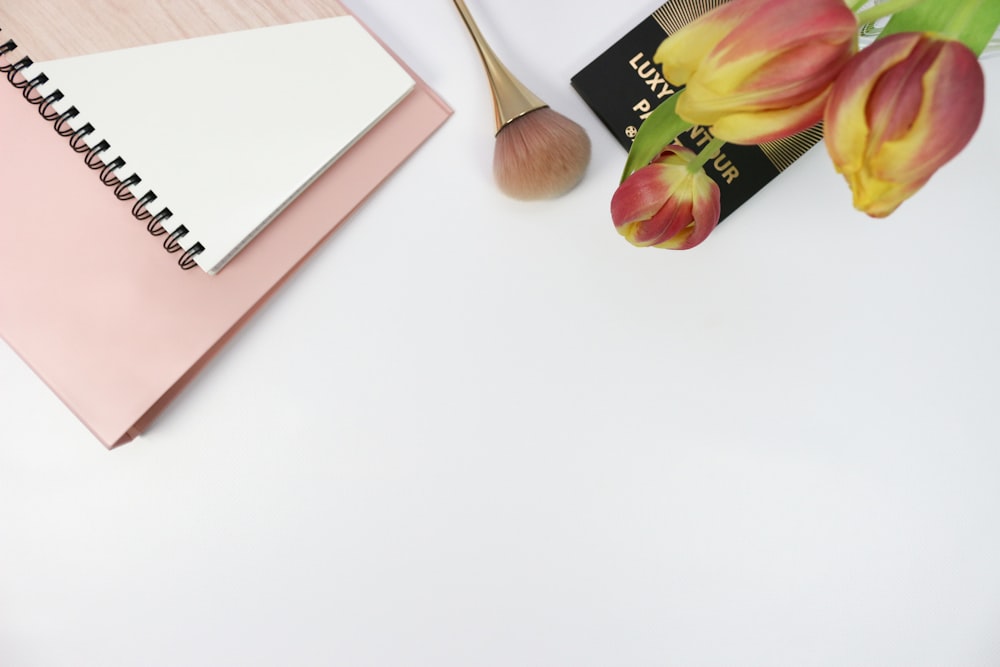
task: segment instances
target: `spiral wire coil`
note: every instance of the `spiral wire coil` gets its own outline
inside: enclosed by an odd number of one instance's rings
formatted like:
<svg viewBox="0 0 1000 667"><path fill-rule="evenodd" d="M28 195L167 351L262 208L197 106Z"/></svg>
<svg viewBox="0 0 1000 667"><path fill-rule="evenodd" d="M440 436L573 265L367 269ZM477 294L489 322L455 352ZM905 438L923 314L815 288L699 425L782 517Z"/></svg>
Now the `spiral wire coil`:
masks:
<svg viewBox="0 0 1000 667"><path fill-rule="evenodd" d="M170 232L162 224L174 214L166 206L154 215L148 208L158 197L151 188L139 198L129 189L143 181L138 174L133 173L123 179L118 176L119 170L127 164L120 155L109 159L106 153L110 147L109 143L102 139L90 146L86 139L95 133L95 127L88 122L75 129L70 125L70 121L81 114L74 105L59 113L53 105L64 98L64 94L58 89L44 95L37 89L50 80L43 72L29 79L22 72L33 64L31 57L25 56L13 63L6 60L6 55L17 48L16 41L9 39L0 45L0 71L13 87L20 90L25 100L34 105L42 118L52 123L54 129L59 135L68 139L69 146L76 152L82 154L84 162L90 169L98 171L101 182L112 190L120 201L136 200L130 211L135 219L145 223L148 233L157 237L166 235L162 245L168 253L177 253L183 249L180 239L190 231L182 224ZM178 265L186 271L196 266L195 257L205 249L201 243L195 243L178 257Z"/></svg>

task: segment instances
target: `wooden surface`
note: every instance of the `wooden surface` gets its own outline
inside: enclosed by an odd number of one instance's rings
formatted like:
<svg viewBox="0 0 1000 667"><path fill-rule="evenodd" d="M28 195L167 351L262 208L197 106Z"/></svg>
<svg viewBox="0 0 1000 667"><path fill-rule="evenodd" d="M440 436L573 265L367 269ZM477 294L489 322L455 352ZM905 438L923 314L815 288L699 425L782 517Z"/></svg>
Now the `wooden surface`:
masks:
<svg viewBox="0 0 1000 667"><path fill-rule="evenodd" d="M347 12L337 3L321 0L294 0L287 2L276 0L168 0L158 2L154 0L5 0L0 6L0 42L13 37L20 47L13 58L28 54L36 61L41 61L231 31L341 15Z"/></svg>

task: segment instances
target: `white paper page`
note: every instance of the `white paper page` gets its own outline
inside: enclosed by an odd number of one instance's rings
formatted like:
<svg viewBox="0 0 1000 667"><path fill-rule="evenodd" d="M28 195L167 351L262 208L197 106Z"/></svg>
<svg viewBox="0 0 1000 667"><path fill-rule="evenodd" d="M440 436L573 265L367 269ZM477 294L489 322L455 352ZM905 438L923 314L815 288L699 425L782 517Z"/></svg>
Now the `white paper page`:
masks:
<svg viewBox="0 0 1000 667"><path fill-rule="evenodd" d="M147 208L154 213L167 206L174 215L162 225L170 232L183 224L190 232L179 240L185 249L201 242L205 250L195 258L204 270L214 273L316 177L406 95L414 85L409 75L352 16L340 17L223 34L45 62L34 65L30 74L43 71L51 80L40 92L59 89L66 95L56 110L74 105L81 111L73 126L90 122L97 130L86 139L89 145L105 138L112 147L101 155L106 161L120 155L128 163L116 173L122 178L136 171L144 180L132 189L139 197L152 188L158 199Z"/></svg>

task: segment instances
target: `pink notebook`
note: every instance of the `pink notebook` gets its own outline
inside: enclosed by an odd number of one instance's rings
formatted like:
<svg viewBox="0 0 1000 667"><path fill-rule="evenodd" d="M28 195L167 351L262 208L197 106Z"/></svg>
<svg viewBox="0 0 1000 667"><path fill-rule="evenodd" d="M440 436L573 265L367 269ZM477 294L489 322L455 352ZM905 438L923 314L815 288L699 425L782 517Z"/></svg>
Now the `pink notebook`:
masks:
<svg viewBox="0 0 1000 667"><path fill-rule="evenodd" d="M108 448L124 443L138 435L333 229L450 115L449 109L408 67L417 87L303 192L218 275L180 270L131 212L131 203L120 202L67 144L17 89L0 79L0 335ZM6 30L0 34L0 43L13 36ZM325 3L342 14L340 5Z"/></svg>

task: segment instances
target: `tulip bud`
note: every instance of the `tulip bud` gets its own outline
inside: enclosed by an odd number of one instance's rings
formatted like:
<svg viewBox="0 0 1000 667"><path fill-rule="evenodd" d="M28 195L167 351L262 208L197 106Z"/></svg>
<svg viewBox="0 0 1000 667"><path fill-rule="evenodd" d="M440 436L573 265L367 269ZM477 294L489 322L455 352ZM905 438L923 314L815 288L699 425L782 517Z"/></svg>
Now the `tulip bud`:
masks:
<svg viewBox="0 0 1000 667"><path fill-rule="evenodd" d="M972 137L981 119L984 103L984 77L976 55L962 43L921 33L899 33L877 41L860 52L844 69L833 88L825 113L825 144L838 172L845 176L853 193L855 207L874 217L885 217L924 185L935 171L962 150Z"/></svg>
<svg viewBox="0 0 1000 667"><path fill-rule="evenodd" d="M733 0L697 18L665 39L654 55L653 61L661 64L666 80L686 88L675 109L680 118L697 125L712 126L712 134L734 144L754 144L786 137L812 126L821 119L826 98L837 74L857 49L857 20L843 0Z"/></svg>
<svg viewBox="0 0 1000 667"><path fill-rule="evenodd" d="M624 180L613 195L611 203L612 218L619 233L634 245L676 249L688 249L701 243L717 225L720 214L720 192L716 183L699 167L693 174L687 166L696 156L689 148L670 144L652 164L637 170Z"/></svg>

